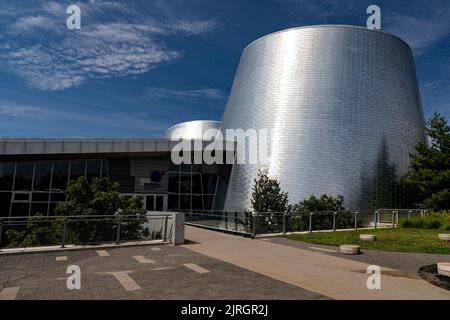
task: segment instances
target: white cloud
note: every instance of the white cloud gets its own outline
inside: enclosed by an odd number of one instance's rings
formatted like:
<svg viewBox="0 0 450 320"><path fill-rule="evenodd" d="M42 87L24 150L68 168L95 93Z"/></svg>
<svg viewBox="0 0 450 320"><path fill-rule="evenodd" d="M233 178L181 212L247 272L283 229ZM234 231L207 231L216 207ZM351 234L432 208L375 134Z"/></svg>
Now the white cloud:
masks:
<svg viewBox="0 0 450 320"><path fill-rule="evenodd" d="M94 125L97 129L104 130L117 129L118 132L125 127L132 127L136 129L148 131L150 133L162 132L167 128L167 124L154 119L150 114L144 113L135 113L114 111L100 114L94 110L83 108L72 111L67 109L57 109L35 105L31 105L19 104L8 101L0 101L0 118L5 117L10 117L16 119L10 122L18 128L32 120L38 120L57 126L66 124L84 126Z"/></svg>
<svg viewBox="0 0 450 320"><path fill-rule="evenodd" d="M214 29L218 26L218 23L214 21L210 20L205 20L207 21L180 21L176 22L170 26L169 25L169 30L170 30L176 33L177 32L183 32L187 34L190 34L195 35L205 33L210 31Z"/></svg>
<svg viewBox="0 0 450 320"><path fill-rule="evenodd" d="M10 105L0 105L0 116L5 116L22 118L23 117L29 116L34 117L39 114L37 108L25 105L19 105L14 104Z"/></svg>
<svg viewBox="0 0 450 320"><path fill-rule="evenodd" d="M145 90L143 97L148 100L161 99L165 99L169 98L178 100L193 99L218 99L223 98L223 94L221 90L214 88L206 88L190 89L184 90L168 88L154 87L150 87Z"/></svg>
<svg viewBox="0 0 450 320"><path fill-rule="evenodd" d="M41 15L35 16L28 16L19 18L11 27L11 30L18 33L25 32L35 31L40 29L41 30L48 30L53 28L55 21L45 16Z"/></svg>
<svg viewBox="0 0 450 320"><path fill-rule="evenodd" d="M172 34L196 35L210 31L218 25L211 20L183 20L160 22L143 15L131 5L127 5L114 1L96 1L82 4L82 27L80 31L69 31L64 24L65 8L62 4L53 1L45 2L36 13L24 12L24 16L15 20L12 24L5 26L11 40L8 47L4 46L0 47L0 57L5 63L3 67L23 78L30 86L44 90L62 90L79 85L90 79L128 76L143 74L163 63L169 62L181 58L181 53L166 47L162 40L164 36ZM25 45L19 40L23 33L29 38ZM101 15L101 19L96 18ZM0 21L0 31L2 26Z"/></svg>
<svg viewBox="0 0 450 320"><path fill-rule="evenodd" d="M390 13L385 16L384 21L385 26L383 29L396 35L404 39L418 54L437 43L448 35L450 31L450 14L445 11L434 11L429 15L425 15L418 17L412 17L404 14Z"/></svg>

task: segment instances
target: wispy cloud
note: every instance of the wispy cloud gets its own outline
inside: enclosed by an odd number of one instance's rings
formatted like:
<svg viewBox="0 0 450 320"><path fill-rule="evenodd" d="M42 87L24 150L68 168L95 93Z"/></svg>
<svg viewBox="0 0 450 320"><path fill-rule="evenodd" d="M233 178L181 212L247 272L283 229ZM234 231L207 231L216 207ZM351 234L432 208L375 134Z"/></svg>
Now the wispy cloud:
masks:
<svg viewBox="0 0 450 320"><path fill-rule="evenodd" d="M35 16L28 16L19 18L16 22L12 24L11 29L18 33L27 32L37 30L49 30L54 28L55 21L45 16L41 15Z"/></svg>
<svg viewBox="0 0 450 320"><path fill-rule="evenodd" d="M131 5L127 6L118 1L91 1L82 4L82 29L78 31L69 31L60 17L65 17L65 7L61 4L53 1L45 2L31 14L25 11L23 15L7 25L0 23L0 30L4 29L9 36L8 47L4 46L0 47L0 57L5 63L4 68L23 78L30 86L43 90L61 90L79 85L90 79L117 77L143 74L158 66L181 58L182 54L178 51L168 48L163 41L165 35L176 34L195 35L208 32L218 26L213 20L180 20L168 22L161 22L143 15ZM20 40L22 34L33 38L24 45ZM42 30L47 31L43 39ZM101 15L103 19L96 19Z"/></svg>
<svg viewBox="0 0 450 320"><path fill-rule="evenodd" d="M35 117L40 114L39 113L37 108L31 106L25 105L11 104L7 104L9 105L0 105L0 116L15 117L21 117L19 118L31 116L29 117Z"/></svg>
<svg viewBox="0 0 450 320"><path fill-rule="evenodd" d="M194 100L204 99L213 100L220 99L224 97L224 95L222 91L216 88L208 88L186 89L183 90L179 89L156 87L150 87L145 90L143 94L143 98L149 100L165 99L182 100L190 99Z"/></svg>
<svg viewBox="0 0 450 320"><path fill-rule="evenodd" d="M112 111L107 113L96 112L96 110L86 109L74 110L58 109L34 105L19 104L7 101L0 101L0 118L14 118L14 121L9 121L13 126L18 129L22 126L28 125L29 121L39 120L41 124L47 123L53 126L76 125L80 127L85 126L94 126L98 129L108 131L115 128L118 133L125 127L132 127L136 129L146 131L150 134L163 131L167 128L167 124L161 121L155 120L151 115L144 112L135 112L137 113Z"/></svg>
<svg viewBox="0 0 450 320"><path fill-rule="evenodd" d="M342 1L336 0L317 0L313 1L309 0L277 0L277 2L284 6L291 12L292 12L301 19L309 19L312 17L318 18L325 19L329 17L345 15L355 11L359 9L363 8L367 1L363 0Z"/></svg>
<svg viewBox="0 0 450 320"><path fill-rule="evenodd" d="M447 10L443 10L430 4L424 10L430 13L417 16L418 15L413 16L405 14L393 13L387 13L384 17L384 30L397 35L403 39L419 54L431 47L449 35L450 31L450 12Z"/></svg>

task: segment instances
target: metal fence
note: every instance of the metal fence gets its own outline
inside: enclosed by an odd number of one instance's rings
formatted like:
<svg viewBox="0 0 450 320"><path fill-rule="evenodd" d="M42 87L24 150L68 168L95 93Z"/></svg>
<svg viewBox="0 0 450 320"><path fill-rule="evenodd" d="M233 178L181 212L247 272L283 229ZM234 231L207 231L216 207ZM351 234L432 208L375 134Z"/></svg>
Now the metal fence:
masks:
<svg viewBox="0 0 450 320"><path fill-rule="evenodd" d="M284 234L290 232L332 231L348 229L370 228L391 227L396 227L401 219L410 219L414 217L418 217L425 218L427 210L407 209L380 209L375 211L327 211L305 212L267 212L263 213L241 212L217 211L198 211L186 213L186 223L191 225L253 236L264 234Z"/></svg>
<svg viewBox="0 0 450 320"><path fill-rule="evenodd" d="M78 216L45 216L0 218L0 248L10 247L26 247L59 245L63 248L67 245L89 245L115 243L130 241L138 241L155 240L170 241L174 232L173 215L169 213L153 214L138 215L100 215Z"/></svg>

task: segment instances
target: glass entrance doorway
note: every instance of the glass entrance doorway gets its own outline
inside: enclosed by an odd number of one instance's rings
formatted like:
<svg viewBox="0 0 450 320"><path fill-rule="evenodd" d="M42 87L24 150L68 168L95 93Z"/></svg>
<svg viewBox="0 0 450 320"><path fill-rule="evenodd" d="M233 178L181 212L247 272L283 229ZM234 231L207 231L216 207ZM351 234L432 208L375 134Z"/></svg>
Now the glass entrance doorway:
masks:
<svg viewBox="0 0 450 320"><path fill-rule="evenodd" d="M144 208L148 211L167 211L167 197L164 195L145 195L144 202Z"/></svg>

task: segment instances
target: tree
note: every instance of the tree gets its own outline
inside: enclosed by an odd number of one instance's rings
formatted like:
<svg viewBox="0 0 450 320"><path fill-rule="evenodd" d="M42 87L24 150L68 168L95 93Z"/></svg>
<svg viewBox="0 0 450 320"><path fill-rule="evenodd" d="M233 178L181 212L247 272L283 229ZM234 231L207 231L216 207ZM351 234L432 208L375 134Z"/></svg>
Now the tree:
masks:
<svg viewBox="0 0 450 320"><path fill-rule="evenodd" d="M118 222L121 227L120 234L122 240L138 240L149 235L148 228L143 226L147 222L141 196L123 198L118 191L119 183L113 183L107 178L94 178L90 183L84 176L77 179L69 181L66 190L67 201L59 203L55 209L55 215L69 217L67 224L66 243L86 243L112 241L116 240ZM9 246L17 247L56 244L61 242L64 223L64 217L48 222L42 222L42 214L29 218L25 227L18 229L11 229L5 232ZM107 219L89 218L89 216L103 216L101 215L115 216ZM75 216L85 216L85 219L73 218Z"/></svg>
<svg viewBox="0 0 450 320"><path fill-rule="evenodd" d="M419 143L415 149L415 153L410 155L411 159L411 170L408 174L408 181L418 189L418 206L425 209L431 209L437 211L450 209L450 126L445 118L436 112L426 123L425 131L429 138L429 144L423 143Z"/></svg>
<svg viewBox="0 0 450 320"><path fill-rule="evenodd" d="M254 212L256 225L255 229L257 233L281 232L283 223L283 214L289 210L288 199L288 193L282 191L278 180L269 178L268 174L268 170L259 170L257 178L254 181L251 203Z"/></svg>
<svg viewBox="0 0 450 320"><path fill-rule="evenodd" d="M119 184L113 183L107 178L94 178L91 183L84 177L80 177L76 180L69 181L66 190L67 201L59 203L55 210L55 214L63 216L73 216L114 215L119 213L124 220L121 224L121 238L138 240L139 238L148 234L148 230L142 226L145 221L145 217L139 218L126 219L126 216L145 214L142 203L143 198L138 196L127 199L122 198L118 192ZM111 241L115 240L116 231L119 217L108 221L102 220L84 220L86 221L77 220L70 222L69 229L69 241L75 241L84 243L91 242Z"/></svg>
<svg viewBox="0 0 450 320"><path fill-rule="evenodd" d="M286 212L288 209L288 193L282 191L278 180L269 178L268 173L268 169L264 170L259 170L257 178L254 181L251 203L253 210L258 213L277 212Z"/></svg>
<svg viewBox="0 0 450 320"><path fill-rule="evenodd" d="M293 206L290 218L290 224L292 227L293 231L301 231L309 229L309 218L311 212L314 212L312 223L312 227L314 230L327 229L332 229L333 225L333 213L338 212L336 219L336 228L344 228L353 226L355 222L352 222L352 214L344 209L344 197L340 195L336 197L327 195L323 195L319 198L313 195L310 196L310 197L301 201Z"/></svg>

